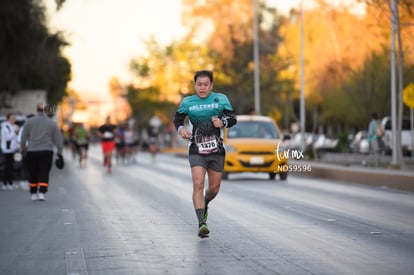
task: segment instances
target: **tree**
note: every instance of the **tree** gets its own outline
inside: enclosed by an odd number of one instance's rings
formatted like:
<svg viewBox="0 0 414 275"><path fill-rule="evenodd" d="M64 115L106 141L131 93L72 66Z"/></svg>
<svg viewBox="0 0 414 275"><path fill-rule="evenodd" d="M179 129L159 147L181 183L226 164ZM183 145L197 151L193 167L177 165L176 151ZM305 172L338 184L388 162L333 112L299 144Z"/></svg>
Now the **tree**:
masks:
<svg viewBox="0 0 414 275"><path fill-rule="evenodd" d="M214 1L212 0L202 1L182 0L183 10L183 24L190 29L189 33L198 40L207 41L210 49L214 52L220 53L221 60L216 60L225 63L231 60L235 56L234 45L235 41L242 43L246 41L250 41L253 36L252 21L253 23L252 4L252 0L240 0L236 1L228 0Z"/></svg>
<svg viewBox="0 0 414 275"><path fill-rule="evenodd" d="M205 68L212 68L213 61L209 54L208 50L206 46L194 44L190 38L187 37L182 40L173 42L168 46L164 46L158 43L153 37L145 41L146 48L148 53L144 56L140 56L132 59L130 65L131 71L135 76L134 87L141 88L146 88L150 87L155 88L159 91L159 96L158 100L163 101L168 101L178 103L181 99L182 95L192 92L192 78L194 71Z"/></svg>
<svg viewBox="0 0 414 275"><path fill-rule="evenodd" d="M372 112L376 112L380 114L388 114L390 99L389 88L390 76L389 63L390 57L388 47L384 47L382 52L372 52L360 67L352 71L345 81L335 90L326 95L322 104L323 113L321 113L321 121L328 122L332 125L344 125L356 129L366 129Z"/></svg>
<svg viewBox="0 0 414 275"><path fill-rule="evenodd" d="M352 14L347 6L335 7L325 1L319 0L313 9L305 11L304 19L305 31L304 41L305 65L305 91L307 110L313 113L306 117L312 117L314 121L308 120L307 128L316 131L319 125L331 126L344 125L348 123L346 120L347 116L338 117L342 120L338 125L338 120L332 120L332 115L336 112L344 114L347 110L327 109L334 106L339 107L328 100L334 97L340 97L339 93L343 92L341 87L354 73L364 64L364 60L374 51L380 51L385 44L384 34L371 31L371 26L364 16ZM299 64L300 58L299 53L300 39L299 11L293 9L290 16L290 20L286 20L281 28L281 33L283 41L278 53L282 57L289 62L284 69L283 75L289 79L293 79L297 86L293 97L298 98L299 82Z"/></svg>
<svg viewBox="0 0 414 275"><path fill-rule="evenodd" d="M392 24L397 34L398 58L398 63L397 100L398 100L397 107L397 126L396 124L397 135L395 138L396 142L396 146L400 150L396 150L397 164L398 166L402 167L404 163L403 163L401 143L401 137L402 119L404 106L402 100L402 92L405 85L403 76L404 72L403 68L406 61L404 57L406 52L408 55L408 60L412 62L414 58L414 53L410 42L408 45L403 45L403 37L412 37L414 34L414 28L403 28L407 26L414 26L414 22L409 22L414 13L414 2L410 0L396 0L395 10L393 5L394 1L388 0L366 0L363 2L367 3L368 7L379 12L382 16L382 22L389 22L385 27L382 23L377 24L384 28L388 28Z"/></svg>
<svg viewBox="0 0 414 275"><path fill-rule="evenodd" d="M159 101L160 93L157 87L136 88L131 85L127 87L127 95L126 97L132 109L133 116L141 129L147 127L149 121L152 116L156 115L161 118L161 119L164 124L168 124L170 123L176 109L176 105L174 103L166 101Z"/></svg>
<svg viewBox="0 0 414 275"><path fill-rule="evenodd" d="M114 114L113 118L115 123L119 123L124 122L128 119L130 118L132 112L131 107L127 99L127 90L120 82L118 78L114 77L108 83L110 94L111 94L114 106Z"/></svg>
<svg viewBox="0 0 414 275"><path fill-rule="evenodd" d="M253 25L252 0L233 1L229 0L217 1L192 1L184 0L183 22L190 30L190 35L200 42L209 46L210 55L213 59L213 69L217 76L215 80L215 87L225 92L234 104L238 113L247 112L254 104L254 92L253 33ZM281 19L276 9L268 7L264 1L259 1L259 41L261 98L263 113L272 113L274 108L284 108L286 102L279 99L290 92L285 90L290 86L285 84L291 80L282 80L278 77L280 69L285 62L275 56L275 52L281 40L279 33Z"/></svg>
<svg viewBox="0 0 414 275"><path fill-rule="evenodd" d="M46 25L45 8L41 0L23 0L19 1L5 0L0 3L0 52L7 53L0 56L0 92L15 93L22 89L42 89L46 90L49 103L54 104L61 100L65 93L67 83L70 79L70 63L61 53L62 48L68 45L60 32L54 33L50 33Z"/></svg>

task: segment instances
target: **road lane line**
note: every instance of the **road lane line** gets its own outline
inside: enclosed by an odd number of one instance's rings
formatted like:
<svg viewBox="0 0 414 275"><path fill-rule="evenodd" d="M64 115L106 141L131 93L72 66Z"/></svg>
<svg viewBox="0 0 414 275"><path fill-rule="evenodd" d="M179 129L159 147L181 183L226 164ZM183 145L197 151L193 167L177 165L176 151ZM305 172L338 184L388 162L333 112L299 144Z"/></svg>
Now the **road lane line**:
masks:
<svg viewBox="0 0 414 275"><path fill-rule="evenodd" d="M82 248L72 248L66 250L65 254L66 274L69 275L88 275L84 253Z"/></svg>
<svg viewBox="0 0 414 275"><path fill-rule="evenodd" d="M74 211L72 210L66 209L62 209L62 220L64 225L69 225L76 224L76 216Z"/></svg>

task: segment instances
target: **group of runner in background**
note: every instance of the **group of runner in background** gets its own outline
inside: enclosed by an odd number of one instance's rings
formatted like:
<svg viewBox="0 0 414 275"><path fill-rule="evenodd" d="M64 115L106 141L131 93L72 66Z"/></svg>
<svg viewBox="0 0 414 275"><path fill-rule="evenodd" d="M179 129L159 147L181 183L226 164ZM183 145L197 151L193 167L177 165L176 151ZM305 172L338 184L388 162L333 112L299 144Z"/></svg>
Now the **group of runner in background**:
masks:
<svg viewBox="0 0 414 275"><path fill-rule="evenodd" d="M71 150L73 160L78 161L80 168L87 166L88 152L90 143L100 142L102 147L103 157L103 163L108 173L112 173L112 158L114 158L116 164L132 164L137 162L136 157L141 146L146 148L151 154L153 162L159 149L159 139L157 129L149 128L147 135L141 145L139 136L133 124L128 122L118 125L112 124L110 117L107 117L105 123L96 129L96 131L92 131L86 127L84 123L73 123L71 127L64 133L65 145Z"/></svg>

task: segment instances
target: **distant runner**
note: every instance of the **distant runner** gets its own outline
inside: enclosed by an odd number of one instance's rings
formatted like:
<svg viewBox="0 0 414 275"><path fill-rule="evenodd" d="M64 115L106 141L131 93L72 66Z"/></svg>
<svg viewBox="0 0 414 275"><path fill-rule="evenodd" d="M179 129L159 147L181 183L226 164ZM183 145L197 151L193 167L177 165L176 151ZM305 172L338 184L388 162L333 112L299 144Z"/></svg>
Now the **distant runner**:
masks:
<svg viewBox="0 0 414 275"><path fill-rule="evenodd" d="M106 168L108 173L112 173L112 153L115 147L115 140L114 142L116 126L110 123L110 117L109 115L106 119L105 124L104 124L98 128L98 132L97 133L101 140L101 142L104 158L104 165Z"/></svg>

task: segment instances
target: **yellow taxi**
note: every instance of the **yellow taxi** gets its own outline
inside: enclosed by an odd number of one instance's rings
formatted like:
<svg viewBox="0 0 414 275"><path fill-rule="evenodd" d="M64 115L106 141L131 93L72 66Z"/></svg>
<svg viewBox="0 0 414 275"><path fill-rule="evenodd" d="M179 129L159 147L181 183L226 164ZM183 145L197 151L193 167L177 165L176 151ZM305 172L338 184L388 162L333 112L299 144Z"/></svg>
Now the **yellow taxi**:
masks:
<svg viewBox="0 0 414 275"><path fill-rule="evenodd" d="M287 180L288 170L284 168L288 165L288 159L285 155L281 146L282 138L282 133L272 118L266 116L254 115L237 115L237 124L230 128L225 128L223 137L226 153L223 175L223 179L228 179L229 173L253 172L268 173L270 179L274 179L278 173L281 180Z"/></svg>

